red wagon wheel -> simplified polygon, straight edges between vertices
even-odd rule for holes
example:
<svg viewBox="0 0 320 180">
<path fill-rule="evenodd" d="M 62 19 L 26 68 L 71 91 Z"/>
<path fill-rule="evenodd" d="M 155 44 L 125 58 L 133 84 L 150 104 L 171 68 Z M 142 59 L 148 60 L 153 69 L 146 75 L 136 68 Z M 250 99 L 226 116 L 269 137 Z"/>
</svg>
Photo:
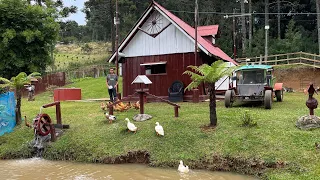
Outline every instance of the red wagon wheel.
<svg viewBox="0 0 320 180">
<path fill-rule="evenodd" d="M 37 121 L 36 122 L 36 129 L 39 134 L 43 136 L 47 136 L 50 133 L 51 129 L 50 125 L 52 121 L 51 120 L 51 119 L 48 114 L 38 114 L 37 118 L 36 116 Z"/>
</svg>

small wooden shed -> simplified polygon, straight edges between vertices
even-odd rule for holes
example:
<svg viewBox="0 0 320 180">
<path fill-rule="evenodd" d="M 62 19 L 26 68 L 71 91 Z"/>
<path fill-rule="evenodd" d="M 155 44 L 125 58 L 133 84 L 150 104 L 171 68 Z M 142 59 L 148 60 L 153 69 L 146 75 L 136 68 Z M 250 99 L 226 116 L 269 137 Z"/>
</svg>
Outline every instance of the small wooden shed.
<svg viewBox="0 0 320 180">
<path fill-rule="evenodd" d="M 197 63 L 195 60 L 194 50 L 195 44 L 195 29 L 173 14 L 157 3 L 153 1 L 123 41 L 119 47 L 119 51 L 122 55 L 119 61 L 121 63 L 123 80 L 123 96 L 126 97 L 134 93 L 137 86 L 130 83 L 139 75 L 145 75 L 153 82 L 149 89 L 150 93 L 163 98 L 168 98 L 168 89 L 174 81 L 182 81 L 185 87 L 191 82 L 189 75 L 182 75 L 189 65 L 200 65 L 204 63 L 210 64 L 219 59 L 229 62 L 229 65 L 232 66 L 236 64 L 229 56 L 216 46 L 215 41 L 219 34 L 218 25 L 202 26 L 198 27 L 198 42 Z M 229 78 L 225 77 L 216 84 L 216 89 L 222 91 L 229 89 Z M 205 98 L 206 94 L 205 85 L 199 86 L 200 97 Z M 187 91 L 184 95 L 184 100 L 188 101 L 192 99 L 192 92 Z M 108 61 L 115 62 L 115 52 Z"/>
</svg>

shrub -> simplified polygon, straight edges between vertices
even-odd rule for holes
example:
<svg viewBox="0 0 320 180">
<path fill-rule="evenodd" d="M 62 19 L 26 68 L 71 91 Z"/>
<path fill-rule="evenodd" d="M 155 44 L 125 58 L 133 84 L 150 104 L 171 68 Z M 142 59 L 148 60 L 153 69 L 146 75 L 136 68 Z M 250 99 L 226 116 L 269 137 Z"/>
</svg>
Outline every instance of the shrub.
<svg viewBox="0 0 320 180">
<path fill-rule="evenodd" d="M 251 115 L 249 110 L 245 110 L 243 116 L 242 114 L 241 119 L 242 123 L 241 126 L 246 127 L 252 127 L 257 126 L 257 122 L 253 120 L 252 115 Z"/>
</svg>

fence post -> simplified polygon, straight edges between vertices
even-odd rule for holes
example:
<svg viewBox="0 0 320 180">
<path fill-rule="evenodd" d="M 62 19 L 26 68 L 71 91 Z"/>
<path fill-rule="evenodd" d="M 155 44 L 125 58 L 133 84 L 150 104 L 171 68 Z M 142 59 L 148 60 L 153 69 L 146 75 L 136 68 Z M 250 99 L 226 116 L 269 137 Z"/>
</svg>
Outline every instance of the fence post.
<svg viewBox="0 0 320 180">
<path fill-rule="evenodd" d="M 178 117 L 179 116 L 178 111 L 178 106 L 174 106 L 174 109 L 175 117 Z"/>
<path fill-rule="evenodd" d="M 110 106 L 109 111 L 109 115 L 113 115 L 113 106 L 114 105 Z"/>
</svg>

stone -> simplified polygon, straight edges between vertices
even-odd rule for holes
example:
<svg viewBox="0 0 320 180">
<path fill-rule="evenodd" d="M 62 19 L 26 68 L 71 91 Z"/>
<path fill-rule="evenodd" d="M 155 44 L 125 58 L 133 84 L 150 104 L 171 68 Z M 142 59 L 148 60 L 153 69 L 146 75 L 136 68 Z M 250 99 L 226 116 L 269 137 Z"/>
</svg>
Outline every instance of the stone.
<svg viewBox="0 0 320 180">
<path fill-rule="evenodd" d="M 135 121 L 136 121 L 140 122 L 148 120 L 152 118 L 152 116 L 147 114 L 138 114 L 134 116 L 133 119 Z"/>
<path fill-rule="evenodd" d="M 296 125 L 299 129 L 306 130 L 310 130 L 318 128 L 320 128 L 320 120 L 317 116 L 305 115 L 306 116 L 301 116 L 296 123 Z"/>
</svg>

